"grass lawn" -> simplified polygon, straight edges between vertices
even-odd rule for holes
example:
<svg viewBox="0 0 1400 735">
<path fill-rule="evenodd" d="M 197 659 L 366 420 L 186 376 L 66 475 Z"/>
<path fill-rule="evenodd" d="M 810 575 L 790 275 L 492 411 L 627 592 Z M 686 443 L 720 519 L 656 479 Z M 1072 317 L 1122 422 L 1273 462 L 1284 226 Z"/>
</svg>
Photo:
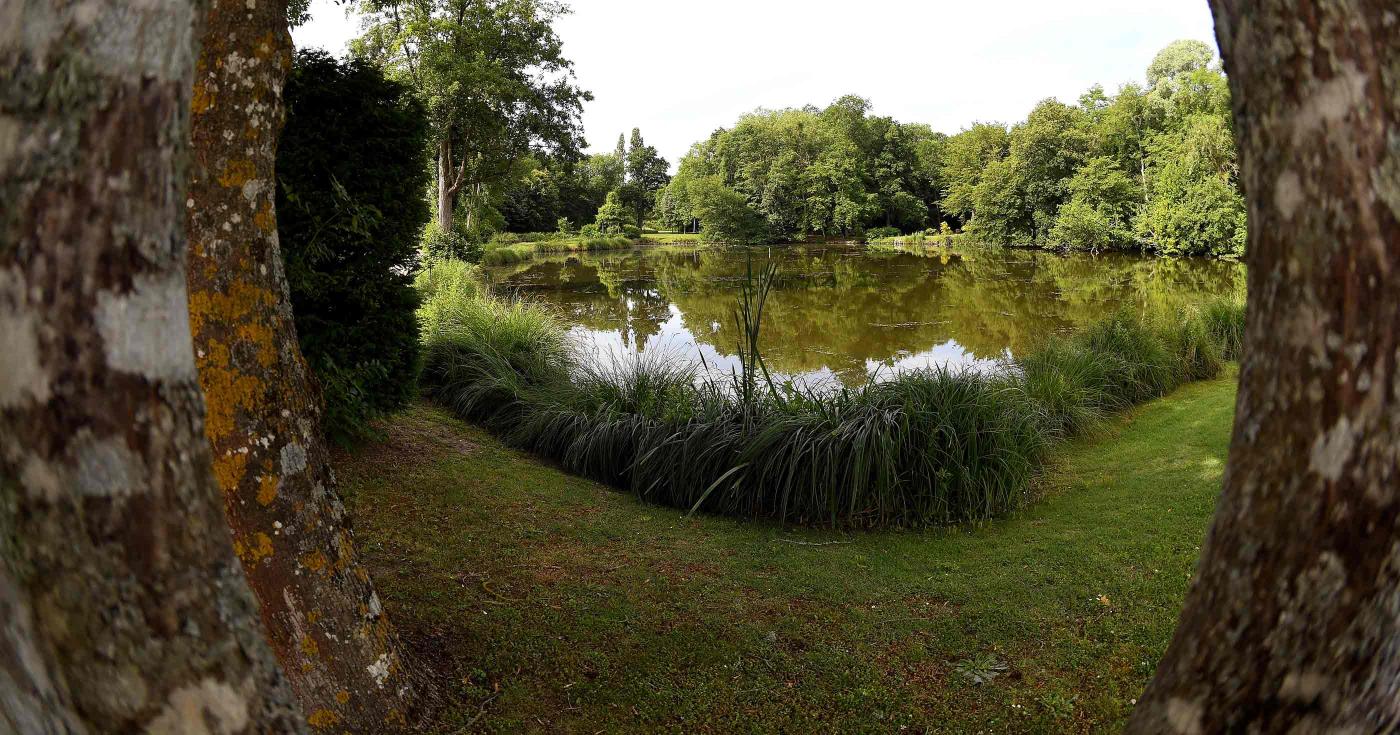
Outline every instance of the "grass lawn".
<svg viewBox="0 0 1400 735">
<path fill-rule="evenodd" d="M 340 458 L 338 472 L 355 520 L 359 543 L 392 618 L 427 665 L 443 673 L 451 700 L 442 725 L 449 732 L 892 732 L 1078 732 L 1119 730 L 1169 640 L 1220 486 L 1234 405 L 1235 373 L 1186 387 L 1063 449 L 1038 503 L 1008 520 L 944 532 L 844 534 L 709 517 L 686 519 L 677 510 L 640 504 L 628 495 L 567 475 L 505 447 L 490 435 L 429 406 L 418 406 L 386 423 L 387 440 Z"/>
<path fill-rule="evenodd" d="M 662 244 L 696 244 L 700 242 L 700 235 L 697 233 L 652 233 L 643 235 L 643 240 L 649 243 Z"/>
</svg>

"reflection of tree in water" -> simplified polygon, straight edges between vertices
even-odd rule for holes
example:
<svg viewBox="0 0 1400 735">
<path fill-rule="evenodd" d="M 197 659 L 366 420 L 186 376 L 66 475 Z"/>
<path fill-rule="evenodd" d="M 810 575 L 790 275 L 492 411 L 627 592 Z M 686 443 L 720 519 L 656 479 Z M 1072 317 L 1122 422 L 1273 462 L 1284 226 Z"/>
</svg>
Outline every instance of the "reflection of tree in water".
<svg viewBox="0 0 1400 735">
<path fill-rule="evenodd" d="M 642 349 L 672 316 L 672 303 L 695 341 L 730 355 L 738 336 L 732 321 L 733 299 L 751 256 L 756 269 L 771 257 L 779 263 L 780 279 L 766 307 L 763 329 L 766 361 L 773 370 L 791 374 L 829 369 L 848 382 L 865 380 L 867 365 L 920 354 L 951 341 L 981 360 L 1024 351 L 1050 333 L 1079 328 L 1120 308 L 1147 309 L 1243 290 L 1243 266 L 1218 261 L 1158 259 L 1121 255 L 1095 257 L 992 248 L 966 250 L 936 257 L 872 256 L 848 247 L 797 246 L 763 251 L 717 249 L 613 252 L 570 256 L 492 272 L 496 282 L 534 294 L 556 305 L 571 322 L 593 330 L 618 330 L 631 349 Z"/>
</svg>

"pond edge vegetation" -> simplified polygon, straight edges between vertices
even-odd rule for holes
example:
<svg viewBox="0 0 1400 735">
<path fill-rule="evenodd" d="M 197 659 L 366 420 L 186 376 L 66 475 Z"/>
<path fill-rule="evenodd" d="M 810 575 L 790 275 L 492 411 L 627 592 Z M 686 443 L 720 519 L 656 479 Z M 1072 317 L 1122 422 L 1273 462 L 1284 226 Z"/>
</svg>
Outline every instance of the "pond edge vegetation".
<svg viewBox="0 0 1400 735">
<path fill-rule="evenodd" d="M 542 305 L 485 292 L 471 264 L 445 260 L 420 275 L 424 393 L 463 418 L 474 421 L 521 449 L 557 461 L 566 470 L 633 493 L 644 501 L 703 512 L 808 525 L 859 528 L 920 528 L 986 520 L 1007 514 L 1035 499 L 1034 481 L 1044 468 L 1052 448 L 1118 412 L 1164 395 L 1186 382 L 1214 378 L 1238 353 L 1244 326 L 1244 301 L 1230 298 L 1143 316 L 1122 312 L 1075 334 L 1050 336 L 1038 349 L 984 372 L 938 368 L 904 371 L 855 388 L 821 391 L 772 378 L 761 356 L 760 337 L 764 303 L 776 275 L 772 269 L 748 273 L 734 313 L 741 367 L 724 380 L 699 379 L 694 366 L 651 354 L 624 365 L 597 363 L 580 358 L 562 323 Z"/>
</svg>

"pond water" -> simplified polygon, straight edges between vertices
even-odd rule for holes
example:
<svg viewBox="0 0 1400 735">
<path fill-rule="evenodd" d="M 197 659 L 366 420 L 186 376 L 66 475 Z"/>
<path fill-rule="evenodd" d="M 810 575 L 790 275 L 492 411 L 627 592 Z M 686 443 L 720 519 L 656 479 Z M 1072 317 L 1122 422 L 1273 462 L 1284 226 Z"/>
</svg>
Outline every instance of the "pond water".
<svg viewBox="0 0 1400 735">
<path fill-rule="evenodd" d="M 738 330 L 733 317 L 738 290 L 751 258 L 755 272 L 771 259 L 778 267 L 778 281 L 768 299 L 761 332 L 762 354 L 771 371 L 810 383 L 836 380 L 851 386 L 892 370 L 940 365 L 981 368 L 1030 348 L 1048 334 L 1078 329 L 1122 308 L 1144 310 L 1244 291 L 1244 267 L 1236 263 L 1195 259 L 1168 259 L 1118 254 L 1093 256 L 998 248 L 939 249 L 927 255 L 873 253 L 852 245 L 791 245 L 767 249 L 693 248 L 666 247 L 542 257 L 530 262 L 486 269 L 488 279 L 496 286 L 551 304 L 568 322 L 581 345 L 603 359 L 630 359 L 637 355 L 668 354 L 726 373 L 737 365 Z"/>
</svg>

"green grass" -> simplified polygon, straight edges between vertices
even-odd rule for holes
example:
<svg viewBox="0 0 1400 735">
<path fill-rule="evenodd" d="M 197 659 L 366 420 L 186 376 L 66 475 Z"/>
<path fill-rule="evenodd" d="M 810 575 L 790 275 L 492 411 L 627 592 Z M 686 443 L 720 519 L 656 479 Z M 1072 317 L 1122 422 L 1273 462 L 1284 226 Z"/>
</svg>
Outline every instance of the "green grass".
<svg viewBox="0 0 1400 735">
<path fill-rule="evenodd" d="M 644 242 L 659 244 L 699 244 L 702 236 L 698 233 L 648 233 L 643 235 Z"/>
<path fill-rule="evenodd" d="M 895 732 L 1118 732 L 1169 640 L 1221 483 L 1235 395 L 1232 369 L 1218 379 L 1193 384 L 1105 423 L 1093 438 L 1068 443 L 1042 485 L 1045 500 L 1001 521 L 938 531 L 837 533 L 702 516 L 647 504 L 532 459 L 438 408 L 418 406 L 386 423 L 387 440 L 340 459 L 337 470 L 355 518 L 358 542 L 393 620 L 451 696 L 439 728 L 444 732 Z M 1004 663 L 1005 673 L 979 686 L 965 672 Z"/>
<path fill-rule="evenodd" d="M 1216 333 L 1195 308 L 1148 317 L 1120 314 L 1071 337 L 1051 341 L 1045 347 L 990 374 L 936 369 L 904 372 L 860 388 L 818 393 L 768 382 L 758 347 L 763 298 L 772 282 L 772 273 L 747 281 L 736 322 L 747 338 L 732 385 L 697 381 L 693 366 L 661 359 L 601 370 L 573 354 L 561 324 L 547 311 L 521 303 L 425 292 L 423 391 L 459 416 L 481 423 L 512 445 L 559 462 L 566 470 L 627 490 L 649 501 L 689 510 L 834 527 L 924 527 L 995 518 L 1036 499 L 1030 483 L 1044 465 L 1048 450 L 1113 413 L 1160 396 L 1185 382 L 1215 377 L 1223 365 Z"/>
</svg>

